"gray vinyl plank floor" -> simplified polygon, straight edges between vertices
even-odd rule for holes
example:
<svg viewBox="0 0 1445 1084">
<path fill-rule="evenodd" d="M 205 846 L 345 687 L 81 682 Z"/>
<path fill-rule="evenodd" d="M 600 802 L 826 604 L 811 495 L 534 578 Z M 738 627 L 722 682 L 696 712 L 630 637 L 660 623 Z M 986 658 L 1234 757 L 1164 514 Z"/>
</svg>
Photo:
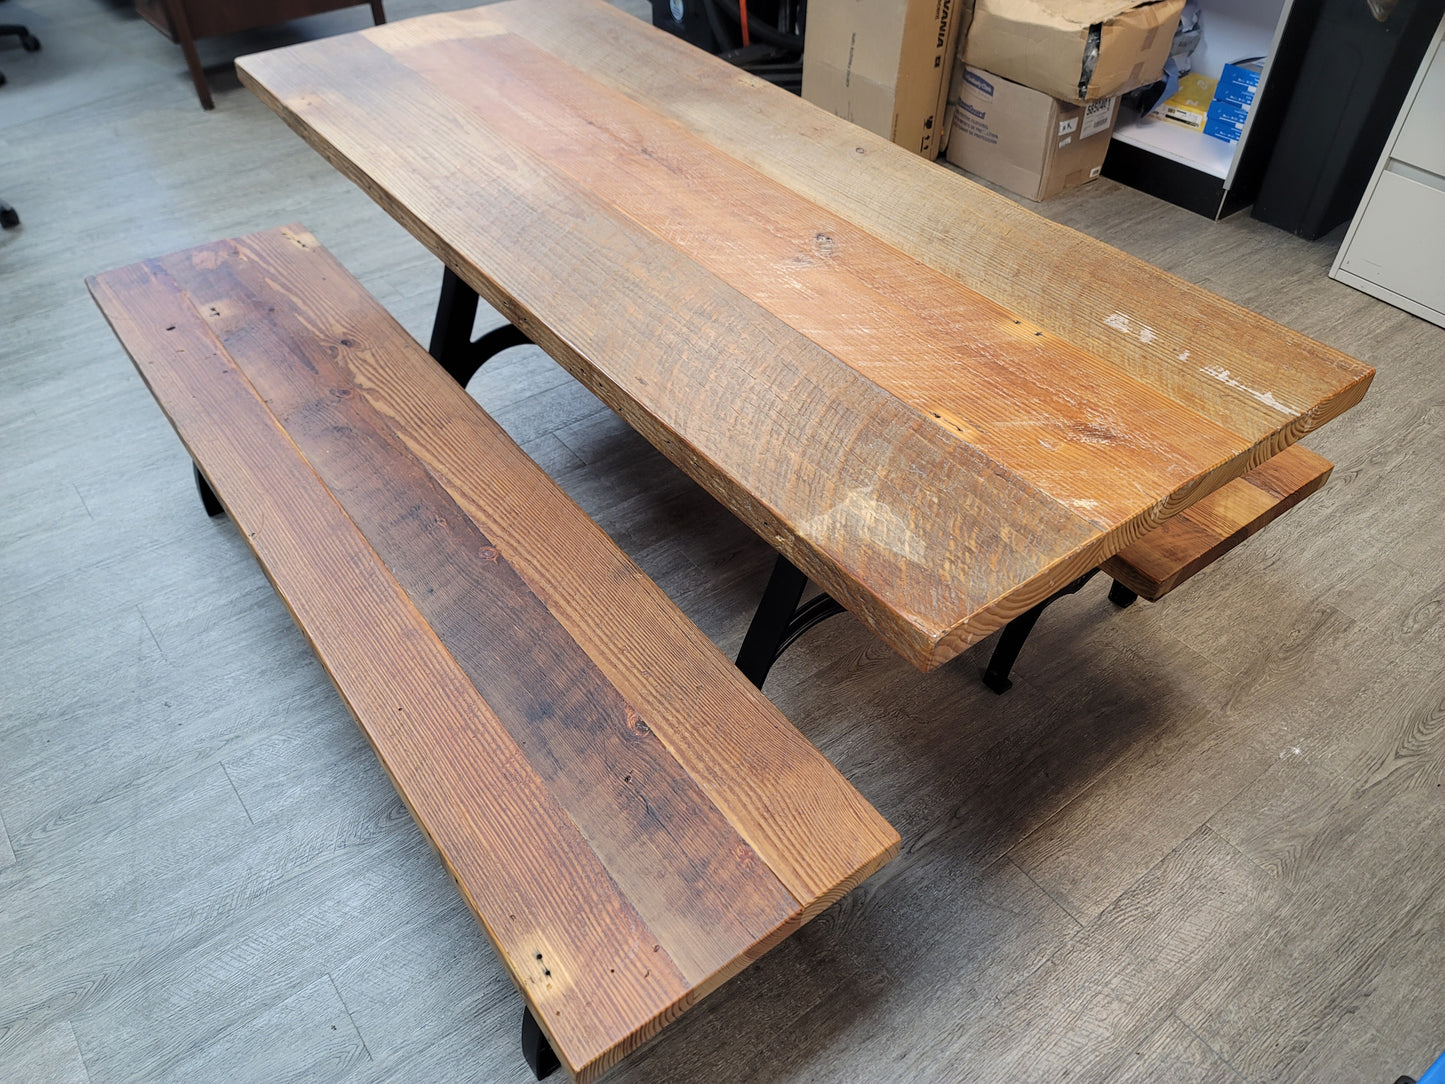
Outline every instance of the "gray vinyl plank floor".
<svg viewBox="0 0 1445 1084">
<path fill-rule="evenodd" d="M 989 643 L 922 677 L 845 616 L 798 643 L 769 680 L 768 694 L 903 833 L 901 859 L 703 1003 L 608 1077 L 620 1081 L 1382 1081 L 1423 1070 L 1445 1044 L 1445 359 L 1445 332 L 1326 278 L 1342 233 L 1309 244 L 1240 215 L 1216 224 L 1101 180 L 1041 211 L 1379 367 L 1367 400 L 1308 441 L 1338 465 L 1327 489 L 1162 602 L 1116 612 L 1097 583 L 1054 607 L 1039 626 L 1001 699 L 978 682 Z M 0 244 L 0 1081 L 521 1081 L 518 996 L 281 605 L 229 526 L 201 514 L 184 453 L 84 292 L 85 274 L 213 238 L 301 220 L 418 336 L 426 331 L 441 269 L 426 252 L 238 85 L 228 66 L 235 54 L 366 24 L 364 8 L 203 44 L 218 109 L 199 110 L 179 52 L 117 0 L 9 0 L 0 17 L 31 24 L 45 50 L 0 49 L 0 192 L 25 219 Z M 771 552 L 543 356 L 523 350 L 489 365 L 470 389 L 724 650 L 735 650 L 770 566 Z M 390 0 L 393 19 L 468 1 Z"/>
</svg>

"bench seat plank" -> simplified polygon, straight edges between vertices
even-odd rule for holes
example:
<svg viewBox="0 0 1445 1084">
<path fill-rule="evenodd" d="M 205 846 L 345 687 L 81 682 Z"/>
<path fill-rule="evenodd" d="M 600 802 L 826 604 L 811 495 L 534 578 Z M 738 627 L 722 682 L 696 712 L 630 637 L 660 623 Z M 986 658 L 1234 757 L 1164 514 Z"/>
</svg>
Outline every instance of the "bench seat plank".
<svg viewBox="0 0 1445 1084">
<path fill-rule="evenodd" d="M 423 830 L 433 841 L 570 1072 L 588 1080 L 889 859 L 898 849 L 898 835 L 439 368 L 306 232 L 291 227 L 104 274 L 89 281 L 97 301 L 322 660 Z"/>
<path fill-rule="evenodd" d="M 224 259 L 197 267 L 191 252 L 160 260 L 162 268 L 203 310 L 221 313 L 209 321 L 212 330 L 436 635 L 479 689 L 549 791 L 577 825 L 689 983 L 705 980 L 717 970 L 716 943 L 760 943 L 793 918 L 793 899 L 654 736 L 649 723 L 608 682 L 528 587 L 511 563 L 510 551 L 496 547 L 460 510 L 363 395 L 348 394 L 356 381 L 344 366 L 345 353 L 386 347 L 385 330 L 363 325 L 342 305 L 323 306 L 333 276 L 317 280 L 322 289 L 309 291 L 293 276 L 296 296 L 283 295 L 269 285 L 279 262 Z M 568 539 L 554 540 L 552 558 L 565 561 Z M 391 372 L 406 373 L 406 352 L 392 359 Z"/>
<path fill-rule="evenodd" d="M 1103 571 L 1141 597 L 1154 602 L 1322 487 L 1332 472 L 1332 463 L 1301 445 L 1292 445 L 1251 471 L 1211 493 L 1102 564 Z"/>
</svg>

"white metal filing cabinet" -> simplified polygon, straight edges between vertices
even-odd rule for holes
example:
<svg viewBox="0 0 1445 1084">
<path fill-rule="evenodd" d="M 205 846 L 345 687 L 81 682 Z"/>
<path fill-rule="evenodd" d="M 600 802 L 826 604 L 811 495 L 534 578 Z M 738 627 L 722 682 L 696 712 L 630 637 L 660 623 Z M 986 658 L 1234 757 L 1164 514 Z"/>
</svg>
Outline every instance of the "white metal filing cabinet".
<svg viewBox="0 0 1445 1084">
<path fill-rule="evenodd" d="M 1443 21 L 1428 50 L 1332 269 L 1331 277 L 1445 327 L 1445 25 Z"/>
</svg>

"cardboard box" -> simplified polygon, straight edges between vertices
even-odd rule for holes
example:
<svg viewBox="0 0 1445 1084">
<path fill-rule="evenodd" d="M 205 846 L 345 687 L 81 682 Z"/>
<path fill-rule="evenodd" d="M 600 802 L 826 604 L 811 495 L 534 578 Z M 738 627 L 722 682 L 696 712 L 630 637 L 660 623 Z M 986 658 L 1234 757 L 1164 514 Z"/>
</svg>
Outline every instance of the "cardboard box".
<svg viewBox="0 0 1445 1084">
<path fill-rule="evenodd" d="M 1218 81 L 1196 73 L 1181 76 L 1178 90 L 1170 97 L 1159 103 L 1153 111 L 1155 115 L 1196 130 L 1203 130 Z"/>
<path fill-rule="evenodd" d="M 967 26 L 974 0 L 811 0 L 808 10 L 802 90 L 803 98 L 933 160 L 939 153 L 949 78 L 960 26 Z"/>
<path fill-rule="evenodd" d="M 966 65 L 991 71 L 1013 81 L 1068 101 L 1091 101 L 1116 96 L 1128 90 L 1157 81 L 1168 58 L 1185 0 L 1157 0 L 1140 4 L 1135 0 L 975 0 L 974 16 L 961 54 Z"/>
<path fill-rule="evenodd" d="M 1030 199 L 1043 201 L 1099 176 L 1118 112 L 1117 97 L 1089 103 L 1064 102 L 983 70 L 958 64 L 951 81 L 950 108 L 951 127 L 946 153 L 948 161 Z"/>
</svg>

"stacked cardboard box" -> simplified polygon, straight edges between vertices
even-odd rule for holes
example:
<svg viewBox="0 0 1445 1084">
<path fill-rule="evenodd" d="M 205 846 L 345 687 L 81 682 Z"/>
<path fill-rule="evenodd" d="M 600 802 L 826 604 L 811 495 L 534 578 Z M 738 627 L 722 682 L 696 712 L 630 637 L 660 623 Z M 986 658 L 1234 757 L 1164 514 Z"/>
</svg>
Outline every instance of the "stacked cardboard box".
<svg viewBox="0 0 1445 1084">
<path fill-rule="evenodd" d="M 967 25 L 972 13 L 972 0 L 810 0 L 805 41 L 802 95 L 807 100 L 931 159 L 940 154 L 946 96 L 959 28 Z"/>
<path fill-rule="evenodd" d="M 946 157 L 950 162 L 1029 199 L 1044 201 L 1098 176 L 1117 115 L 1118 97 L 1083 103 L 1063 101 L 988 72 L 959 63 L 955 69 L 950 103 L 952 110 Z"/>
<path fill-rule="evenodd" d="M 950 162 L 1028 198 L 1042 201 L 1099 176 L 1117 114 L 1120 93 L 1158 80 L 1167 59 L 1185 0 L 975 0 L 972 21 L 959 41 L 958 60 L 950 83 L 944 149 Z"/>
</svg>

